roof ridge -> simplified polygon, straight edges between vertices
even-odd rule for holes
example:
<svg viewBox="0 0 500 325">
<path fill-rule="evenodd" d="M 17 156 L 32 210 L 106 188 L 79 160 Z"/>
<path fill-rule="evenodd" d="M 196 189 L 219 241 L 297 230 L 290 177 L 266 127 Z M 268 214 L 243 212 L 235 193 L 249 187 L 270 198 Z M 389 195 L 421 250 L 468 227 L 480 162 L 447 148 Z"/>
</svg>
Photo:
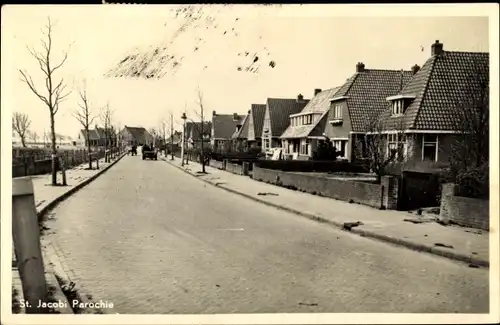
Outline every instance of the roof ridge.
<svg viewBox="0 0 500 325">
<path fill-rule="evenodd" d="M 422 93 L 422 97 L 419 103 L 417 111 L 414 118 L 413 122 L 409 127 L 410 129 L 415 127 L 417 121 L 421 111 L 421 107 L 428 90 L 430 81 L 434 72 L 438 56 L 434 56 L 430 59 L 432 60 L 430 70 L 428 75 L 427 78 L 424 89 Z"/>
<path fill-rule="evenodd" d="M 452 51 L 446 50 L 442 52 L 447 53 L 458 53 L 475 54 L 484 54 L 489 55 L 489 52 L 481 52 L 465 51 Z"/>
<path fill-rule="evenodd" d="M 412 73 L 412 71 L 411 70 L 399 69 L 396 70 L 392 69 L 366 69 L 363 71 L 377 71 L 394 72 L 398 72 L 400 73 L 402 71 L 410 73 Z M 363 73 L 361 72 L 356 72 L 359 73 Z"/>
</svg>

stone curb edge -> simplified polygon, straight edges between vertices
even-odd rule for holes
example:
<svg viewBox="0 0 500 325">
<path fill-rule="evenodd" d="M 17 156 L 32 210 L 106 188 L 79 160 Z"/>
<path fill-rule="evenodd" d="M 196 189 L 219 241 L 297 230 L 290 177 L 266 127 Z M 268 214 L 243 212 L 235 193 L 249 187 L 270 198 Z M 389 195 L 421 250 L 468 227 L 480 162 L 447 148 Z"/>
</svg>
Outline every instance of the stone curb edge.
<svg viewBox="0 0 500 325">
<path fill-rule="evenodd" d="M 489 261 L 484 260 L 461 254 L 449 251 L 442 250 L 435 247 L 416 243 L 385 235 L 383 235 L 370 231 L 353 228 L 350 232 L 361 236 L 404 247 L 412 250 L 431 254 L 457 261 L 484 267 L 489 269 Z M 231 193 L 239 195 L 260 203 L 285 211 L 319 222 L 328 224 L 341 229 L 343 228 L 343 223 L 333 221 L 311 214 L 303 212 L 280 205 L 256 198 L 250 195 L 225 187 L 222 185 L 217 185 L 207 180 L 197 177 L 180 167 L 166 160 L 165 161 L 171 165 L 200 180 L 211 185 L 225 190 Z"/>
<path fill-rule="evenodd" d="M 103 174 L 122 159 L 127 153 L 121 153 L 123 154 L 108 165 L 92 176 L 78 184 L 68 191 L 60 195 L 60 196 L 53 200 L 38 212 L 37 213 L 38 221 L 42 220 L 45 215 L 53 209 L 60 203 L 96 179 Z M 59 254 L 63 252 L 57 252 L 54 246 L 50 243 L 53 253 L 48 256 L 49 261 L 45 261 L 44 257 L 44 265 L 48 262 L 53 264 L 60 265 L 61 262 Z M 69 277 L 62 267 L 59 267 L 57 273 L 54 269 L 53 265 L 49 265 L 50 269 L 56 274 L 62 277 L 69 283 L 71 282 Z M 87 299 L 86 295 L 81 292 L 81 285 L 76 284 L 75 287 L 80 294 L 82 303 L 87 303 L 91 302 Z M 59 286 L 58 291 L 61 290 L 62 291 L 61 283 L 56 280 Z M 105 313 L 105 311 L 101 309 L 101 311 Z M 88 311 L 83 313 L 89 313 Z"/>
</svg>

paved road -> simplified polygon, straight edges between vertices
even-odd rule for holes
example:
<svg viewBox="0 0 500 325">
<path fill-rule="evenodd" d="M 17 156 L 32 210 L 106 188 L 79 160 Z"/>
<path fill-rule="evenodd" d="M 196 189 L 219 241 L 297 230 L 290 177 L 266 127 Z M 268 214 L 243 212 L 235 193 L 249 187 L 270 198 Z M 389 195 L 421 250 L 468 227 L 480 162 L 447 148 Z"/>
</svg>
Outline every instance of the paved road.
<svg viewBox="0 0 500 325">
<path fill-rule="evenodd" d="M 484 269 L 475 269 L 445 259 L 392 246 L 357 236 L 263 205 L 210 186 L 162 161 L 142 161 L 140 156 L 126 156 L 112 169 L 55 209 L 55 220 L 48 224 L 55 232 L 52 236 L 67 255 L 67 262 L 77 275 L 77 280 L 97 299 L 112 301 L 118 313 L 258 313 L 281 312 L 467 312 L 488 312 L 488 272 Z"/>
</svg>

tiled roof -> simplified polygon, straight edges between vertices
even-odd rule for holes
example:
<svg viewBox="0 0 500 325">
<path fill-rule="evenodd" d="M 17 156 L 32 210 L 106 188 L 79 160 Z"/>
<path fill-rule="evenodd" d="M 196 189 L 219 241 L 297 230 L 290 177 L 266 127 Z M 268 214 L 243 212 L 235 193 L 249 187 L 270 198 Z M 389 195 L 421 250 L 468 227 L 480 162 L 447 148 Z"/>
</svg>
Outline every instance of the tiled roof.
<svg viewBox="0 0 500 325">
<path fill-rule="evenodd" d="M 298 100 L 296 99 L 269 98 L 267 100 L 267 109 L 269 109 L 269 113 L 271 126 L 271 136 L 276 137 L 281 136 L 288 126 L 290 122 L 289 115 L 299 113 L 307 104 L 309 100 L 296 101 Z"/>
<path fill-rule="evenodd" d="M 391 105 L 387 103 L 387 108 L 381 116 L 387 130 L 397 128 L 424 130 L 456 130 L 457 115 L 457 107 L 466 103 L 472 98 L 480 93 L 478 81 L 489 78 L 489 53 L 444 51 L 439 55 L 435 55 L 428 59 L 422 68 L 399 94 L 416 96 L 406 110 L 404 116 L 399 118 L 391 118 Z"/>
<path fill-rule="evenodd" d="M 262 134 L 266 108 L 266 104 L 252 104 L 251 107 L 251 111 L 250 115 L 252 116 L 254 129 L 254 133 L 255 137 L 260 138 Z"/>
<path fill-rule="evenodd" d="M 390 70 L 366 69 L 362 72 L 358 72 L 345 83 L 336 94 L 335 97 L 344 96 L 348 96 L 347 104 L 353 132 L 361 132 L 366 131 L 366 123 L 372 119 L 377 117 L 387 108 L 387 102 L 386 98 L 400 91 L 406 85 L 413 75 L 412 71 Z"/>
<path fill-rule="evenodd" d="M 186 136 L 187 138 L 191 138 L 194 140 L 199 140 L 201 139 L 200 134 L 202 127 L 200 126 L 202 126 L 201 122 L 187 122 L 186 125 Z M 211 122 L 209 122 L 205 121 L 204 123 L 203 132 L 209 134 L 210 134 L 211 130 Z"/>
<path fill-rule="evenodd" d="M 237 125 L 241 124 L 243 117 L 242 115 L 237 115 L 237 119 L 235 122 L 233 114 L 218 114 L 212 117 L 212 124 L 214 129 L 214 133 L 213 135 L 214 139 L 230 139 L 235 131 Z"/>
<path fill-rule="evenodd" d="M 303 125 L 295 126 L 289 125 L 288 127 L 281 136 L 281 138 L 298 138 L 307 137 L 310 133 L 320 121 L 322 115 L 327 112 L 330 106 L 330 99 L 333 98 L 336 93 L 341 87 L 334 88 L 322 91 L 312 98 L 309 102 L 300 113 L 319 113 L 314 118 L 313 123 L 308 125 Z"/>
<path fill-rule="evenodd" d="M 249 122 L 250 115 L 246 115 L 243 119 L 241 128 L 239 130 L 235 130 L 235 131 L 232 136 L 233 139 L 246 139 L 248 138 L 248 134 Z"/>
<path fill-rule="evenodd" d="M 97 127 L 93 129 L 89 129 L 89 139 L 92 140 L 96 140 L 103 139 L 106 137 L 105 130 L 104 128 Z M 86 131 L 83 129 L 82 128 L 81 132 L 84 138 L 85 140 L 86 138 Z M 113 133 L 111 133 L 107 136 L 111 136 L 110 137 L 115 134 Z M 112 129 L 109 130 L 112 131 Z"/>
<path fill-rule="evenodd" d="M 125 126 L 125 129 L 128 130 L 134 139 L 140 139 L 145 136 L 146 130 L 144 127 L 135 127 Z"/>
</svg>

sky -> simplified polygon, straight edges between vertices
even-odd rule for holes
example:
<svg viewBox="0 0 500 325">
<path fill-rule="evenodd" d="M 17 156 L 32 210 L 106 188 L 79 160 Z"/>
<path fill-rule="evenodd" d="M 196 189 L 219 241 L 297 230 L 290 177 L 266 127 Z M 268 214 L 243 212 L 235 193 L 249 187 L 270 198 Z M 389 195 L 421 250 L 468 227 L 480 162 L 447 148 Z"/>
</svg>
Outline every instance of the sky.
<svg viewBox="0 0 500 325">
<path fill-rule="evenodd" d="M 203 6 L 203 23 L 188 26 L 175 35 L 185 20 L 176 16 L 172 6 L 138 6 L 116 5 L 82 6 L 2 6 L 2 111 L 27 113 L 32 121 L 31 129 L 40 135 L 50 128 L 48 110 L 20 79 L 19 69 L 24 69 L 31 75 L 42 93 L 44 81 L 36 60 L 28 53 L 27 46 L 41 49 L 42 29 L 50 16 L 53 26 L 53 62 L 60 62 L 64 51 L 68 51 L 68 60 L 56 73 L 55 80 L 63 78 L 73 92 L 62 104 L 56 116 L 56 133 L 77 137 L 81 127 L 72 113 L 78 109 L 78 91 L 86 84 L 91 110 L 96 116 L 107 103 L 112 110 L 115 125 L 158 127 L 161 120 L 170 121 L 170 113 L 178 129 L 182 112 L 186 111 L 189 118 L 196 120 L 199 109 L 197 91 L 202 93 L 206 119 L 210 119 L 213 112 L 246 114 L 252 103 L 265 103 L 267 97 L 294 98 L 300 93 L 311 99 L 315 88 L 327 89 L 339 86 L 354 73 L 357 62 L 364 62 L 366 69 L 408 69 L 415 64 L 423 65 L 430 55 L 431 45 L 436 39 L 442 42 L 445 50 L 488 52 L 490 44 L 489 19 L 493 6 L 464 8 L 460 4 L 450 7 L 410 6 L 374 6 L 327 5 L 302 5 L 260 6 L 251 5 Z M 180 63 L 174 68 L 168 69 L 161 79 L 108 77 L 106 73 L 132 52 L 151 53 L 157 47 L 162 47 Z M 259 57 L 259 72 L 251 73 L 237 68 L 247 66 L 256 53 Z M 269 60 L 277 63 L 274 68 L 268 67 Z"/>
</svg>

